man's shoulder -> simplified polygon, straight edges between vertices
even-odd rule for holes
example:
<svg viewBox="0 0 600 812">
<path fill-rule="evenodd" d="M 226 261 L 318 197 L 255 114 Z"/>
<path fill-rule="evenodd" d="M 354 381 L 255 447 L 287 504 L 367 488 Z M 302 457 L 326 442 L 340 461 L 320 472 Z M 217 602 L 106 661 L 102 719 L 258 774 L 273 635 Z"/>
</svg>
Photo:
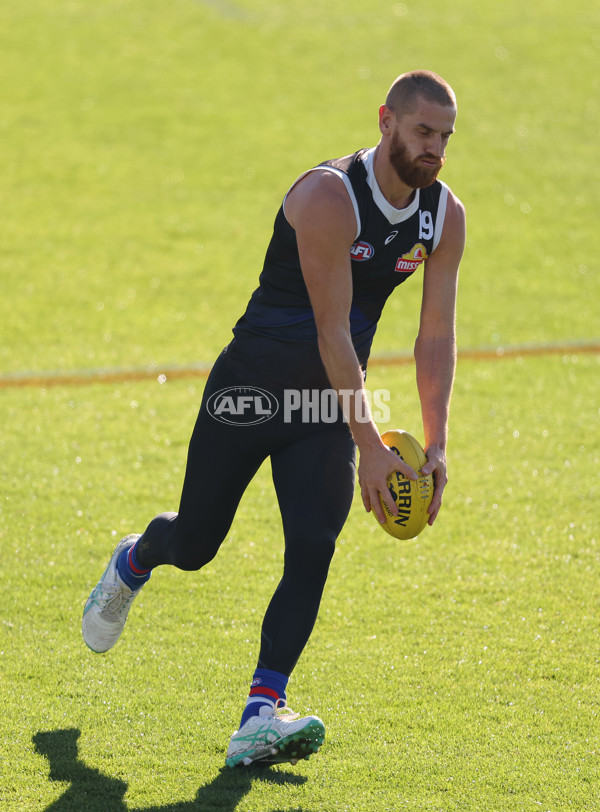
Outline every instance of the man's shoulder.
<svg viewBox="0 0 600 812">
<path fill-rule="evenodd" d="M 420 191 L 421 197 L 426 196 L 429 194 L 437 198 L 444 196 L 461 206 L 462 204 L 458 197 L 455 194 L 448 184 L 443 181 L 437 179 L 428 187 L 426 187 Z"/>
<path fill-rule="evenodd" d="M 355 152 L 340 158 L 325 160 L 317 166 L 325 168 L 329 167 L 344 172 L 345 174 L 349 174 L 354 170 L 360 168 L 366 173 L 363 161 L 363 157 L 367 151 L 367 148 L 362 148 Z"/>
</svg>

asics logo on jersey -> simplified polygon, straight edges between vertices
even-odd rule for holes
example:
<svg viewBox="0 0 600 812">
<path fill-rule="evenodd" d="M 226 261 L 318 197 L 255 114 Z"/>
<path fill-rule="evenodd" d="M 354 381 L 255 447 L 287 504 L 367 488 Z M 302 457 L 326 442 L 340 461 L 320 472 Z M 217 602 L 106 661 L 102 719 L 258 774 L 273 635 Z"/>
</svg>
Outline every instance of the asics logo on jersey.
<svg viewBox="0 0 600 812">
<path fill-rule="evenodd" d="M 375 252 L 373 247 L 370 243 L 363 241 L 358 241 L 353 244 L 350 250 L 352 259 L 359 261 L 365 261 L 372 258 Z"/>
</svg>

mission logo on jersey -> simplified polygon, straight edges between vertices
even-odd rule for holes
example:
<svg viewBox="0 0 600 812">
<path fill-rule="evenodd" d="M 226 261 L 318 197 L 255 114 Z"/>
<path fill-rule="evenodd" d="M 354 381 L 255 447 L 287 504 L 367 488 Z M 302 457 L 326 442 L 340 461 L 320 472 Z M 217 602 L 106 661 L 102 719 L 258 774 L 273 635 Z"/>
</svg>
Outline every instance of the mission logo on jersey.
<svg viewBox="0 0 600 812">
<path fill-rule="evenodd" d="M 403 273 L 410 273 L 415 271 L 419 265 L 427 259 L 427 252 L 425 246 L 421 243 L 416 243 L 410 251 L 398 258 L 395 269 L 395 271 Z"/>
</svg>

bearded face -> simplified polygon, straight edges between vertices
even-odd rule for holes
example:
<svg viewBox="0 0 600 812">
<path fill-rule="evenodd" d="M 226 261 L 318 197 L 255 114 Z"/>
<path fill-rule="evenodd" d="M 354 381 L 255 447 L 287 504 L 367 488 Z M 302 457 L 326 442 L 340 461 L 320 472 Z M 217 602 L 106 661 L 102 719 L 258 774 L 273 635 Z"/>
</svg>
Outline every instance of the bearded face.
<svg viewBox="0 0 600 812">
<path fill-rule="evenodd" d="M 427 187 L 434 183 L 445 161 L 445 157 L 440 157 L 430 153 L 423 153 L 414 157 L 410 155 L 408 147 L 401 138 L 397 130 L 392 135 L 390 146 L 389 159 L 400 180 L 409 187 L 414 189 Z"/>
</svg>

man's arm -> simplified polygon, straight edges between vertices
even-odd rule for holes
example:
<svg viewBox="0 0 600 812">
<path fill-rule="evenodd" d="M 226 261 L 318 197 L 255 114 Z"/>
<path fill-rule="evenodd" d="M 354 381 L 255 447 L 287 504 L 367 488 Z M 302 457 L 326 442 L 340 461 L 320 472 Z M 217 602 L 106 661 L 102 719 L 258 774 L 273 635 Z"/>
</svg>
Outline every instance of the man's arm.
<svg viewBox="0 0 600 812">
<path fill-rule="evenodd" d="M 456 363 L 455 313 L 459 263 L 464 249 L 466 229 L 464 207 L 450 192 L 442 237 L 438 246 L 425 263 L 423 294 L 419 333 L 415 345 L 415 356 L 418 392 L 420 397 L 425 440 L 425 451 L 429 462 L 421 469 L 423 474 L 433 473 L 435 484 L 434 495 L 429 510 L 429 524 L 433 524 L 440 510 L 443 492 L 447 482 L 446 449 L 447 444 L 449 407 Z"/>
<path fill-rule="evenodd" d="M 353 392 L 346 417 L 360 453 L 359 478 L 363 502 L 367 510 L 373 510 L 380 522 L 386 521 L 378 498 L 380 493 L 393 513 L 397 515 L 397 508 L 390 495 L 387 485 L 387 476 L 397 469 L 414 480 L 417 474 L 383 444 L 370 412 L 361 371 L 351 338 L 349 317 L 353 293 L 350 257 L 350 248 L 356 236 L 356 220 L 352 204 L 341 179 L 333 173 L 324 170 L 312 172 L 300 180 L 288 194 L 285 206 L 286 217 L 295 230 L 303 275 L 311 301 L 317 328 L 320 354 L 331 385 L 338 393 L 342 390 Z M 365 421 L 356 420 L 356 414 L 369 418 Z"/>
</svg>

